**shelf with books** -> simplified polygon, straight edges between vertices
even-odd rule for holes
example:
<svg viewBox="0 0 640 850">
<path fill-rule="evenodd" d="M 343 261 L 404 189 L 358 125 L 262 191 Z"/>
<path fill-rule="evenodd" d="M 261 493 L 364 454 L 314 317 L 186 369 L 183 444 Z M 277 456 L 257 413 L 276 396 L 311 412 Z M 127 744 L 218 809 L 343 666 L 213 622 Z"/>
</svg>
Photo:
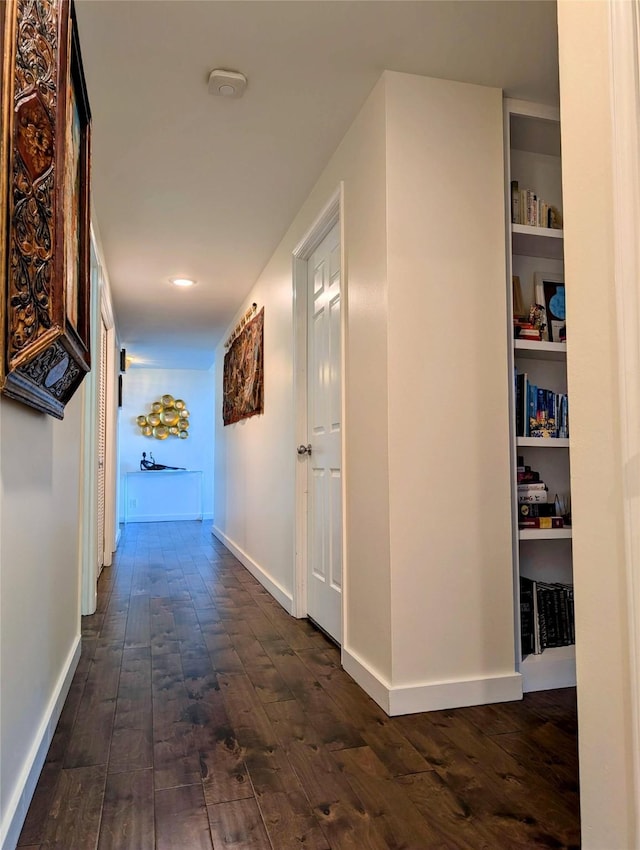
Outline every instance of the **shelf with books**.
<svg viewBox="0 0 640 850">
<path fill-rule="evenodd" d="M 512 238 L 512 254 L 541 258 L 556 259 L 563 259 L 563 230 L 541 227 L 536 227 L 528 225 L 511 224 Z"/>
<path fill-rule="evenodd" d="M 564 319 L 564 236 L 562 228 L 562 179 L 559 110 L 522 101 L 505 100 L 505 153 L 507 165 L 505 199 L 508 224 L 506 229 L 507 279 L 511 327 L 515 328 L 509 346 L 510 361 L 513 480 L 514 598 L 516 613 L 516 657 L 525 692 L 575 685 L 575 646 L 562 644 L 576 639 L 567 629 L 567 599 L 573 600 L 572 536 L 570 498 L 570 403 L 567 384 L 567 328 Z M 549 633 L 537 639 L 535 651 L 527 641 L 530 633 L 523 582 L 537 583 L 546 605 L 552 598 L 556 613 L 564 610 L 563 621 L 554 621 L 553 613 L 545 612 Z M 554 226 L 536 226 L 540 222 Z"/>
<path fill-rule="evenodd" d="M 514 344 L 515 354 L 518 358 L 562 361 L 566 359 L 567 346 L 566 343 L 558 343 L 543 341 L 525 340 L 515 339 Z"/>
</svg>

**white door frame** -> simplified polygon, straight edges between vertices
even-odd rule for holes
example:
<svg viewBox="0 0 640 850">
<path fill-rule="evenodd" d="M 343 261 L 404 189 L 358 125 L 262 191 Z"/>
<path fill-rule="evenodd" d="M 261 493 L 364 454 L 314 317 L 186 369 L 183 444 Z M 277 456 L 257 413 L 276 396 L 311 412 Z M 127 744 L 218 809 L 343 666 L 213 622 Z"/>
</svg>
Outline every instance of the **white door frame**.
<svg viewBox="0 0 640 850">
<path fill-rule="evenodd" d="M 345 446 L 347 426 L 345 419 L 346 377 L 347 278 L 345 256 L 344 223 L 344 195 L 343 182 L 338 187 L 305 235 L 292 252 L 293 267 L 294 371 L 294 407 L 296 446 L 290 447 L 293 454 L 297 446 L 308 442 L 307 401 L 307 273 L 308 259 L 337 222 L 340 228 L 341 276 L 341 383 L 342 433 L 341 457 L 342 477 L 342 547 L 343 553 L 342 622 L 342 645 L 345 646 L 346 634 L 345 606 L 347 579 L 346 536 L 346 491 Z M 295 570 L 292 615 L 299 618 L 307 617 L 307 574 L 308 560 L 307 539 L 309 467 L 305 456 L 296 456 L 295 493 L 296 514 L 295 521 Z"/>
<path fill-rule="evenodd" d="M 93 361 L 91 370 L 84 380 L 82 485 L 81 582 L 81 615 L 87 615 L 95 612 L 97 601 L 97 571 L 96 556 L 97 514 L 97 376 Z M 93 360 L 98 352 L 100 309 L 101 268 L 92 229 L 91 250 L 91 306 L 90 311 L 91 341 L 90 348 Z"/>
<path fill-rule="evenodd" d="M 104 537 L 103 566 L 111 566 L 113 553 L 116 547 L 116 532 L 117 528 L 116 513 L 117 403 L 117 380 L 119 372 L 119 362 L 114 315 L 104 282 L 101 288 L 101 317 L 106 330 L 106 343 L 107 361 L 102 366 L 106 371 L 106 416 L 104 472 Z"/>
<path fill-rule="evenodd" d="M 109 566 L 114 549 L 117 526 L 115 503 L 116 486 L 117 424 L 116 394 L 117 366 L 115 321 L 105 280 L 104 264 L 92 226 L 91 233 L 91 339 L 92 367 L 84 382 L 82 487 L 81 572 L 81 614 L 86 615 L 96 611 L 98 568 L 96 561 L 97 545 L 97 445 L 99 340 L 100 322 L 104 321 L 107 332 L 107 383 L 106 389 L 107 417 L 105 464 L 105 550 L 102 563 Z"/>
<path fill-rule="evenodd" d="M 640 118 L 638 110 L 640 101 L 640 1 L 626 2 L 610 2 L 611 62 L 610 93 L 612 105 L 613 149 L 614 172 L 613 177 L 614 210 L 613 217 L 620 409 L 621 458 L 624 486 L 623 502 L 624 516 L 627 611 L 629 620 L 629 671 L 631 682 L 631 720 L 634 745 L 632 749 L 635 793 L 640 789 L 640 495 L 638 489 L 638 460 L 640 453 L 640 252 L 638 244 L 640 237 Z M 636 846 L 640 846 L 638 827 L 639 812 L 635 811 Z"/>
</svg>

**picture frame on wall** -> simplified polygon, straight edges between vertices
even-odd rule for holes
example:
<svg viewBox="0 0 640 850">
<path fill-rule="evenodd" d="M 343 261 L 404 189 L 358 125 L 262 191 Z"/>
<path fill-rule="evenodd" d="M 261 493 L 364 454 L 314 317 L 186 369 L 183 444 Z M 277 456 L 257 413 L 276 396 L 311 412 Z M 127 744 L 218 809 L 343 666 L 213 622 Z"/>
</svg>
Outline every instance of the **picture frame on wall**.
<svg viewBox="0 0 640 850">
<path fill-rule="evenodd" d="M 542 272 L 535 272 L 534 277 L 534 292 L 535 302 L 545 308 L 546 318 L 546 326 L 543 332 L 543 339 L 550 342 L 559 343 L 566 343 L 566 309 L 564 275 Z"/>
<path fill-rule="evenodd" d="M 4 4 L 1 132 L 0 139 L 0 188 L 3 217 L 0 221 L 0 236 L 7 247 L 0 265 L 2 355 L 0 359 L 0 388 L 5 395 L 61 419 L 66 405 L 90 368 L 90 154 L 91 115 L 83 70 L 74 5 L 68 0 L 9 0 Z"/>
</svg>

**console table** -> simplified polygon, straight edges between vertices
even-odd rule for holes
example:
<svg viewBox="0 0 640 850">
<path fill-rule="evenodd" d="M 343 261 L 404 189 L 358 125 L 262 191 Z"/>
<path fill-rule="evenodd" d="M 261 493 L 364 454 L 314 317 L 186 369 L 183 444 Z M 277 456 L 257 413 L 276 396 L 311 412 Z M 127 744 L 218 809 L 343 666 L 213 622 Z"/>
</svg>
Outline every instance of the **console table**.
<svg viewBox="0 0 640 850">
<path fill-rule="evenodd" d="M 125 472 L 124 481 L 124 522 L 143 522 L 189 520 L 203 520 L 203 472 L 199 470 L 140 470 Z"/>
</svg>

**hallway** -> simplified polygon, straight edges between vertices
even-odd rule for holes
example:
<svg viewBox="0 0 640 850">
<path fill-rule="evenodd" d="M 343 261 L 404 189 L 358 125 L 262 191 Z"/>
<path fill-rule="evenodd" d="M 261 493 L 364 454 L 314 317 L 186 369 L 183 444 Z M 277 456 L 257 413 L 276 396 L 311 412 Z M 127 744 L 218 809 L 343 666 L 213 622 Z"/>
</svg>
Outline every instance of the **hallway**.
<svg viewBox="0 0 640 850">
<path fill-rule="evenodd" d="M 388 718 L 340 668 L 338 650 L 306 621 L 294 621 L 212 535 L 209 522 L 168 522 L 126 525 L 114 563 L 100 578 L 97 613 L 83 619 L 83 653 L 18 844 L 24 850 L 245 850 L 342 849 L 466 850 L 579 846 L 575 691 L 553 691 L 527 695 L 523 702 Z"/>
</svg>

